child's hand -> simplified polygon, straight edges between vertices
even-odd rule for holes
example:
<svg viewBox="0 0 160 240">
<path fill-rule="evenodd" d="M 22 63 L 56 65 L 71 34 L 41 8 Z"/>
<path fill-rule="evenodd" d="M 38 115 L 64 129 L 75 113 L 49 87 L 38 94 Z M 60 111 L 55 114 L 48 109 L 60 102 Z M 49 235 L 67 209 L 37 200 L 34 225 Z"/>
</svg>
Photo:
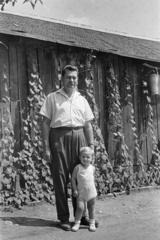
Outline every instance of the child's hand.
<svg viewBox="0 0 160 240">
<path fill-rule="evenodd" d="M 74 190 L 73 192 L 73 196 L 75 197 L 79 197 L 77 196 L 79 195 L 77 190 Z"/>
</svg>

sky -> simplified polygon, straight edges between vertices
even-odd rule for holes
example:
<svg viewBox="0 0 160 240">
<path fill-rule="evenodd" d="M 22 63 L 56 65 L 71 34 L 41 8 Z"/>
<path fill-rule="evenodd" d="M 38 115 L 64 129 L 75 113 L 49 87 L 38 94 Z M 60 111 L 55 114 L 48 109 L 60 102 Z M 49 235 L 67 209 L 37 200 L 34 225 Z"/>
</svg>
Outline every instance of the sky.
<svg viewBox="0 0 160 240">
<path fill-rule="evenodd" d="M 160 0 L 42 0 L 44 4 L 37 3 L 34 10 L 28 2 L 23 4 L 24 0 L 17 0 L 17 3 L 13 8 L 11 4 L 7 4 L 4 11 L 14 13 L 24 14 L 34 16 L 54 19 L 60 21 L 64 21 L 73 24 L 84 25 L 88 28 L 92 28 L 100 30 L 131 36 L 156 40 L 160 41 Z"/>
</svg>

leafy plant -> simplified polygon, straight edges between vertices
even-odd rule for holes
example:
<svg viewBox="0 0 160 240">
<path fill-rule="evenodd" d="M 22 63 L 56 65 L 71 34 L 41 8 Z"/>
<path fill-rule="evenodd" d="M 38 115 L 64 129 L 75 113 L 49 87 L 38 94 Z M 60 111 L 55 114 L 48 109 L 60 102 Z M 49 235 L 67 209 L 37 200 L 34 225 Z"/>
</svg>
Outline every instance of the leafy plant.
<svg viewBox="0 0 160 240">
<path fill-rule="evenodd" d="M 131 157 L 129 154 L 128 147 L 125 142 L 124 137 L 123 125 L 122 116 L 122 111 L 121 102 L 117 77 L 115 76 L 113 68 L 111 64 L 108 64 L 108 69 L 107 80 L 108 88 L 107 97 L 109 104 L 109 110 L 108 108 L 109 116 L 109 131 L 113 131 L 114 140 L 116 144 L 116 148 L 114 156 L 114 161 L 116 169 L 117 169 L 116 172 L 118 172 L 118 178 L 114 176 L 113 187 L 113 189 L 115 184 L 117 189 L 118 187 L 120 191 L 122 189 L 130 188 L 132 184 L 133 172 L 133 165 Z"/>
<path fill-rule="evenodd" d="M 23 120 L 24 124 L 23 128 L 25 137 L 24 146 L 23 150 L 19 153 L 19 157 L 16 161 L 20 167 L 21 178 L 23 183 L 24 188 L 29 191 L 31 200 L 36 200 L 46 198 L 50 203 L 54 199 L 53 194 L 53 183 L 51 178 L 51 174 L 49 166 L 43 158 L 43 148 L 41 134 L 41 116 L 39 113 L 41 107 L 45 99 L 45 94 L 44 96 L 43 89 L 41 80 L 37 74 L 31 74 L 31 80 L 29 81 L 30 89 L 30 94 L 28 98 L 29 108 L 30 113 L 27 118 L 28 119 Z"/>
<path fill-rule="evenodd" d="M 51 203 L 55 203 L 55 200 L 53 188 L 53 183 L 51 178 L 51 174 L 49 166 L 43 158 L 43 151 L 42 146 L 41 131 L 40 127 L 41 123 L 41 117 L 39 113 L 41 107 L 44 101 L 45 97 L 43 92 L 42 83 L 38 75 L 39 74 L 32 74 L 29 82 L 30 86 L 30 94 L 28 97 L 29 112 L 31 113 L 27 117 L 27 119 L 23 119 L 24 125 L 23 129 L 25 138 L 23 145 L 23 149 L 18 153 L 18 157 L 13 157 L 14 141 L 14 136 L 10 110 L 8 108 L 6 116 L 3 120 L 5 124 L 3 142 L 2 158 L 3 172 L 2 177 L 3 177 L 2 181 L 3 185 L 2 198 L 1 197 L 2 204 L 10 204 L 19 207 L 30 202 L 39 200 L 44 199 Z M 18 186 L 18 191 L 16 188 L 16 177 L 20 178 L 21 186 Z M 11 191 L 7 191 L 9 188 Z"/>
<path fill-rule="evenodd" d="M 142 78 L 143 84 L 143 93 L 146 99 L 146 107 L 148 115 L 147 124 L 147 133 L 148 131 L 150 135 L 152 140 L 152 159 L 151 163 L 155 165 L 155 166 L 158 165 L 158 161 L 160 160 L 160 150 L 158 148 L 158 144 L 157 139 L 155 134 L 155 130 L 153 122 L 153 116 L 154 118 L 153 112 L 153 108 L 151 102 L 151 97 L 150 97 L 147 85 L 148 85 L 147 82 L 148 75 L 145 75 L 143 79 Z"/>
<path fill-rule="evenodd" d="M 14 5 L 15 7 L 15 5 L 17 1 L 18 0 L 1 0 L 0 3 L 1 6 L 2 4 L 1 9 L 3 11 L 6 5 L 6 4 L 11 3 L 13 7 Z M 23 3 L 29 2 L 31 5 L 33 9 L 34 9 L 38 1 L 39 2 L 42 4 L 43 4 L 43 1 L 41 0 L 24 0 Z"/>
<path fill-rule="evenodd" d="M 92 124 L 94 136 L 95 156 L 95 165 L 96 169 L 95 178 L 97 190 L 99 195 L 105 194 L 111 191 L 112 182 L 113 182 L 111 175 L 112 173 L 112 167 L 110 163 L 108 153 L 107 153 L 102 134 L 97 122 L 97 109 L 94 95 L 93 94 L 93 80 L 86 79 L 86 97 L 92 108 L 95 118 Z"/>
<path fill-rule="evenodd" d="M 103 195 L 111 191 L 112 182 L 112 167 L 110 163 L 108 154 L 105 147 L 104 140 L 102 135 L 101 130 L 98 125 L 97 118 L 98 120 L 98 109 L 96 103 L 94 91 L 95 93 L 95 90 L 93 84 L 93 76 L 91 70 L 92 72 L 91 66 L 92 66 L 91 62 L 96 57 L 91 55 L 93 54 L 86 54 L 85 58 L 84 59 L 84 64 L 86 69 L 87 75 L 85 81 L 86 85 L 85 92 L 85 96 L 89 103 L 94 115 L 94 119 L 92 123 L 94 138 L 95 161 L 96 172 L 95 173 L 95 181 L 98 194 L 99 195 Z M 82 66 L 82 61 L 81 64 Z"/>
<path fill-rule="evenodd" d="M 16 169 L 14 167 L 14 161 L 15 159 L 13 155 L 14 151 L 14 135 L 12 121 L 10 111 L 10 98 L 6 96 L 6 97 L 2 99 L 3 101 L 3 120 L 2 118 L 4 130 L 2 140 L 2 152 L 1 165 L 3 170 L 2 171 L 2 185 L 4 190 L 8 190 L 10 191 L 15 188 Z M 3 201 L 3 197 L 1 200 Z"/>
<path fill-rule="evenodd" d="M 98 109 L 95 98 L 94 80 L 92 70 L 92 61 L 96 57 L 89 53 L 84 53 L 78 62 L 80 68 L 83 68 L 86 75 L 85 82 L 85 96 L 91 107 L 95 118 L 92 124 L 94 136 L 95 158 L 95 165 L 96 169 L 95 176 L 96 187 L 99 196 L 104 195 L 110 192 L 126 190 L 129 194 L 131 187 L 137 187 L 155 184 L 160 184 L 159 166 L 160 152 L 157 146 L 157 142 L 153 122 L 153 110 L 147 86 L 147 82 L 145 78 L 143 80 L 143 93 L 146 99 L 146 107 L 148 111 L 147 127 L 152 139 L 152 163 L 147 170 L 144 169 L 143 158 L 140 152 L 140 148 L 135 119 L 135 115 L 132 100 L 132 93 L 131 83 L 127 75 L 125 77 L 127 88 L 127 101 L 130 108 L 130 120 L 134 143 L 135 147 L 134 152 L 134 156 L 141 169 L 137 172 L 133 173 L 133 167 L 132 158 L 129 154 L 128 148 L 125 142 L 122 118 L 122 109 L 118 83 L 118 79 L 114 74 L 113 68 L 111 64 L 108 65 L 106 81 L 107 85 L 107 90 L 106 95 L 108 103 L 109 121 L 109 131 L 112 131 L 116 147 L 114 157 L 114 169 L 110 163 L 110 158 L 107 152 L 102 133 L 97 120 L 99 116 Z M 54 188 L 51 176 L 50 167 L 43 158 L 43 154 L 41 134 L 41 117 L 39 114 L 40 109 L 46 97 L 43 91 L 42 83 L 38 73 L 33 73 L 30 75 L 29 86 L 28 107 L 27 111 L 28 115 L 26 119 L 23 119 L 23 132 L 24 138 L 22 150 L 18 153 L 18 157 L 14 157 L 14 134 L 11 116 L 10 105 L 10 98 L 6 96 L 3 100 L 4 108 L 4 114 L 3 118 L 4 132 L 2 142 L 2 158 L 1 163 L 3 168 L 2 175 L 2 179 L 1 204 L 15 206 L 19 208 L 25 204 L 30 202 L 44 199 L 51 203 L 55 203 Z M 7 84 L 5 89 L 8 89 Z"/>
<path fill-rule="evenodd" d="M 130 107 L 129 111 L 130 109 L 129 115 L 130 117 L 131 129 L 133 137 L 134 145 L 134 158 L 135 162 L 139 165 L 139 171 L 140 171 L 144 172 L 145 170 L 144 169 L 143 158 L 141 154 L 139 140 L 138 135 L 138 131 L 136 126 L 135 115 L 135 114 L 132 101 L 133 97 L 132 95 L 133 91 L 131 86 L 132 86 L 131 82 L 128 75 L 125 73 L 126 88 L 127 92 L 126 101 Z"/>
</svg>

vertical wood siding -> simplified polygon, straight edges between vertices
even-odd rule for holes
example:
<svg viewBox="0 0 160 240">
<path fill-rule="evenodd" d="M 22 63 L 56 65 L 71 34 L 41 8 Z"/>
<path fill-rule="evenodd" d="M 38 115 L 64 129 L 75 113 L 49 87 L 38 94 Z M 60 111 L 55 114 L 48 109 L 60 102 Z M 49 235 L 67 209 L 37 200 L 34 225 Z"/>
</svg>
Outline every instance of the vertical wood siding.
<svg viewBox="0 0 160 240">
<path fill-rule="evenodd" d="M 83 50 L 72 48 L 65 47 L 61 48 L 57 45 L 52 44 L 50 49 L 51 43 L 45 43 L 41 41 L 36 41 L 19 38 L 16 41 L 11 37 L 3 37 L 3 41 L 8 48 L 3 45 L 0 45 L 0 153 L 2 147 L 1 142 L 4 124 L 2 120 L 7 106 L 2 101 L 3 97 L 8 96 L 11 100 L 10 105 L 12 120 L 14 128 L 15 140 L 15 155 L 23 146 L 24 137 L 23 130 L 23 123 L 22 119 L 25 119 L 29 113 L 29 109 L 27 104 L 27 97 L 29 93 L 29 82 L 32 78 L 32 74 L 39 72 L 43 85 L 44 91 L 46 95 L 53 91 L 55 91 L 60 87 L 60 83 L 58 74 L 66 64 L 70 64 L 77 65 L 80 55 Z M 135 114 L 136 126 L 138 130 L 137 134 L 139 135 L 141 150 L 145 164 L 150 163 L 152 155 L 152 143 L 150 135 L 146 133 L 147 120 L 146 101 L 144 98 L 142 88 L 143 65 L 144 61 L 129 58 L 121 57 L 117 55 L 99 53 L 92 64 L 92 72 L 94 83 L 95 96 L 99 112 L 99 116 L 98 123 L 101 129 L 108 152 L 113 166 L 114 164 L 114 158 L 115 144 L 113 140 L 113 134 L 108 131 L 108 120 L 106 90 L 107 86 L 106 77 L 106 66 L 104 60 L 109 61 L 113 66 L 115 74 L 119 81 L 119 86 L 123 111 L 123 122 L 125 138 L 125 141 L 129 148 L 130 155 L 133 156 L 134 145 L 130 121 L 129 107 L 126 103 L 126 84 L 124 76 L 124 72 L 128 75 L 132 82 L 133 96 L 133 103 Z M 155 132 L 160 146 L 160 95 L 153 97 L 152 98 L 152 102 L 154 113 L 154 122 Z M 85 78 L 88 77 L 85 66 L 80 70 L 79 79 L 79 91 L 83 94 L 85 90 Z M 157 66 L 160 64 L 154 63 L 152 65 L 156 64 Z M 6 86 L 8 86 L 8 92 Z"/>
</svg>

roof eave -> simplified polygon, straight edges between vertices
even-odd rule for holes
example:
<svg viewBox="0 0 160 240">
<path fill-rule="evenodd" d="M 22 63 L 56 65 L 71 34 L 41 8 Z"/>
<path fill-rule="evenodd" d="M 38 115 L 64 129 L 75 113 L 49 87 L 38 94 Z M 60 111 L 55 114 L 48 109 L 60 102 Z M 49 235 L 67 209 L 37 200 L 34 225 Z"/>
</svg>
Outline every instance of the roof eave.
<svg viewBox="0 0 160 240">
<path fill-rule="evenodd" d="M 37 36 L 27 33 L 28 32 L 14 31 L 16 30 L 10 31 L 1 29 L 0 31 L 1 33 L 10 35 L 23 37 L 35 39 L 43 41 L 47 41 L 49 42 L 56 43 L 69 46 L 78 47 L 78 48 L 91 49 L 95 51 L 107 53 L 109 53 L 125 57 L 129 57 L 131 58 L 143 60 L 148 61 L 160 62 L 160 57 L 159 59 L 155 58 L 150 58 L 146 56 L 144 57 L 135 55 L 127 54 L 122 54 L 117 51 L 118 50 L 111 49 L 107 49 L 107 50 L 95 48 L 96 47 L 91 48 L 91 47 L 89 48 L 83 45 L 81 45 L 77 43 L 70 41 L 63 41 L 58 39 L 54 40 L 50 38 L 47 38 L 42 36 L 36 35 Z"/>
</svg>

